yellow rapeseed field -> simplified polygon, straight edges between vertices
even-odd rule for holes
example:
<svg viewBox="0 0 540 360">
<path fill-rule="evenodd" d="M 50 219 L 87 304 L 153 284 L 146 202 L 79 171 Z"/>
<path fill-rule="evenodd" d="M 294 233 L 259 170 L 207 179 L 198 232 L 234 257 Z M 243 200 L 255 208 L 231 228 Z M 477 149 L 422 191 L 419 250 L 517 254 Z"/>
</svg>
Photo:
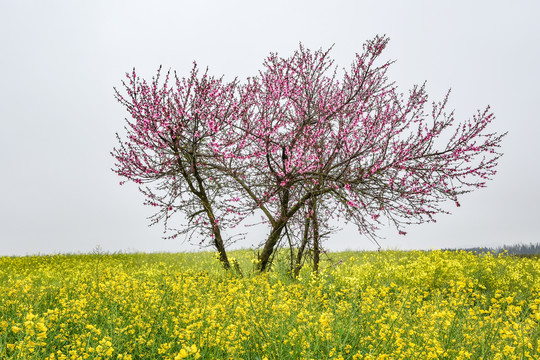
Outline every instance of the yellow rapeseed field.
<svg viewBox="0 0 540 360">
<path fill-rule="evenodd" d="M 299 279 L 292 280 L 286 275 L 287 261 L 286 252 L 280 253 L 273 270 L 263 275 L 252 273 L 253 251 L 231 252 L 243 269 L 243 274 L 225 273 L 211 253 L 66 255 L 0 258 L 0 359 L 165 359 L 441 359 L 540 359 L 540 267 L 539 260 L 506 256 L 476 255 L 464 252 L 350 252 L 330 254 L 317 277 L 304 268 Z"/>
</svg>

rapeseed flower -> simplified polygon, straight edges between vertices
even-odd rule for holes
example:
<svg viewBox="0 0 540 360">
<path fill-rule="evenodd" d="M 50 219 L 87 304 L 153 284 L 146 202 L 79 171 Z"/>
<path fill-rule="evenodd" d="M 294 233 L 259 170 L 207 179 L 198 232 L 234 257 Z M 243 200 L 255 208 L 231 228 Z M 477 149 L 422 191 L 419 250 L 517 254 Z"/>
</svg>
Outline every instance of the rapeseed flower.
<svg viewBox="0 0 540 360">
<path fill-rule="evenodd" d="M 368 359 L 449 358 L 511 358 L 515 352 L 533 360 L 539 356 L 540 286 L 540 267 L 537 261 L 507 257 L 479 256 L 463 252 L 389 252 L 376 253 L 350 253 L 337 255 L 348 260 L 339 266 L 322 266 L 322 273 L 313 277 L 306 268 L 298 279 L 292 280 L 276 271 L 261 275 L 247 273 L 240 277 L 224 272 L 209 254 L 162 254 L 102 255 L 97 271 L 96 259 L 90 256 L 72 256 L 0 258 L 0 264 L 8 276 L 0 286 L 0 292 L 8 295 L 0 298 L 0 358 L 72 359 L 99 358 L 103 359 L 162 358 L 168 360 L 206 358 L 300 358 Z M 245 269 L 251 268 L 253 255 L 246 251 L 234 254 L 239 266 Z"/>
</svg>

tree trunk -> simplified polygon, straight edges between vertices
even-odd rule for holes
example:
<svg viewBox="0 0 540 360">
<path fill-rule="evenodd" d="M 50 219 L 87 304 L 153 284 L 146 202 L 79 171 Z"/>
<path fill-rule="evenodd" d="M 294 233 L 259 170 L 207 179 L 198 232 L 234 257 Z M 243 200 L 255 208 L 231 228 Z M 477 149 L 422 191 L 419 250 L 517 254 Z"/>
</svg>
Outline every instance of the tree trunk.
<svg viewBox="0 0 540 360">
<path fill-rule="evenodd" d="M 268 239 L 267 240 L 263 249 L 259 256 L 258 269 L 261 273 L 262 272 L 266 271 L 268 266 L 269 266 L 270 258 L 273 252 L 274 248 L 278 241 L 281 235 L 281 233 L 286 223 L 287 222 L 281 219 L 276 222 L 276 223 Z"/>
<path fill-rule="evenodd" d="M 219 226 L 216 222 L 216 220 L 213 214 L 209 203 L 205 196 L 201 199 L 209 220 L 212 227 L 212 232 L 214 236 L 213 242 L 215 247 L 219 254 L 219 259 L 222 265 L 225 270 L 230 270 L 231 267 L 228 259 L 224 245 Z"/>
<path fill-rule="evenodd" d="M 307 218 L 305 224 L 304 233 L 301 245 L 298 251 L 296 258 L 296 263 L 294 268 L 293 275 L 296 279 L 297 278 L 302 267 L 302 260 L 305 248 L 308 242 L 309 236 L 309 228 L 310 218 Z"/>
<path fill-rule="evenodd" d="M 199 198 L 209 220 L 214 238 L 213 243 L 219 254 L 219 259 L 224 269 L 228 271 L 231 267 L 227 257 L 225 248 L 218 223 L 217 223 L 213 213 L 211 204 L 207 197 L 204 184 L 198 170 L 197 160 L 195 156 L 194 152 L 188 153 L 187 157 L 188 159 L 188 164 L 191 164 L 189 171 L 182 160 L 179 149 L 176 146 L 174 149 L 180 172 L 186 181 L 191 192 Z M 193 176 L 197 182 L 197 186 L 191 181 L 191 176 Z"/>
<path fill-rule="evenodd" d="M 213 242 L 215 247 L 219 254 L 219 259 L 222 265 L 225 270 L 230 270 L 231 266 L 227 257 L 225 248 L 221 234 L 219 225 L 216 221 L 210 202 L 207 197 L 205 189 L 202 180 L 196 171 L 194 174 L 199 186 L 199 190 L 197 194 L 199 197 L 209 220 L 214 238 Z"/>
<path fill-rule="evenodd" d="M 320 252 L 320 248 L 319 229 L 319 225 L 317 217 L 316 201 L 313 199 L 310 204 L 313 211 L 313 219 L 312 217 L 313 225 L 313 272 L 317 274 L 319 270 Z"/>
<path fill-rule="evenodd" d="M 260 272 L 266 271 L 268 266 L 270 265 L 269 262 L 275 246 L 279 240 L 283 229 L 287 223 L 288 219 L 289 189 L 285 188 L 283 191 L 281 199 L 281 205 L 280 218 L 275 222 L 271 233 L 264 246 L 262 253 L 260 254 L 258 268 Z"/>
<path fill-rule="evenodd" d="M 219 254 L 219 259 L 222 265 L 225 270 L 230 270 L 231 267 L 227 256 L 223 241 L 221 235 L 220 230 L 217 224 L 213 224 L 214 244 Z"/>
</svg>

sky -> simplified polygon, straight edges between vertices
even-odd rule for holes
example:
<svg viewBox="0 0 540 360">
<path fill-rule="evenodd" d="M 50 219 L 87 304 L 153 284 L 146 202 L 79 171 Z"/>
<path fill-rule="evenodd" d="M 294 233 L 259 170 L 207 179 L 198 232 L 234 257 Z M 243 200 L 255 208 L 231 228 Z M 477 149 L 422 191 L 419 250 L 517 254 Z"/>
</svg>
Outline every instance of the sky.
<svg viewBox="0 0 540 360">
<path fill-rule="evenodd" d="M 147 226 L 153 209 L 143 206 L 143 197 L 134 185 L 119 186 L 120 178 L 111 171 L 114 162 L 110 152 L 117 144 L 115 133 L 123 134 L 126 112 L 114 98 L 113 86 L 120 87 L 125 73 L 135 67 L 141 75 L 149 79 L 161 65 L 187 76 L 193 62 L 228 80 L 256 75 L 270 51 L 288 58 L 301 43 L 312 50 L 334 46 L 331 55 L 338 66 L 348 68 L 366 40 L 385 33 L 391 40 L 381 58 L 396 61 L 388 75 L 405 94 L 413 85 L 425 82 L 432 100 L 441 100 L 449 88 L 453 89 L 449 104 L 455 111 L 457 121 L 468 119 L 489 104 L 496 116 L 491 131 L 508 133 L 502 144 L 502 153 L 497 174 L 487 187 L 461 197 L 459 209 L 451 201 L 444 207 L 453 214 L 437 216 L 437 223 L 409 226 L 407 236 L 399 236 L 395 230 L 383 230 L 379 242 L 383 249 L 429 249 L 540 243 L 539 209 L 540 194 L 538 156 L 540 85 L 540 2 L 536 1 L 269 1 L 56 1 L 0 1 L 0 103 L 1 107 L 0 150 L 0 256 L 91 252 L 99 248 L 107 252 L 128 251 L 155 252 L 197 251 L 201 247 L 181 240 L 163 240 L 163 226 Z M 373 250 L 378 247 L 346 226 L 323 244 L 330 250 Z M 254 248 L 264 238 L 267 228 L 249 227 L 245 238 L 232 247 Z"/>
</svg>

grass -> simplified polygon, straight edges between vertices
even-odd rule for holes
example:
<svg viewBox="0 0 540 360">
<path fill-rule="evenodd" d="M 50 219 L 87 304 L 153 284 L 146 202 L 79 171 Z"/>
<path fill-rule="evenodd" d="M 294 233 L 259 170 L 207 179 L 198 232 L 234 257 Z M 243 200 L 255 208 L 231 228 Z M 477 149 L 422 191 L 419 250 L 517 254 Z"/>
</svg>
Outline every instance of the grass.
<svg viewBox="0 0 540 360">
<path fill-rule="evenodd" d="M 253 252 L 236 251 L 231 253 L 243 270 L 243 276 L 224 272 L 212 253 L 146 254 L 112 254 L 66 255 L 0 258 L 0 359 L 356 359 L 537 359 L 540 355 L 540 266 L 537 258 L 483 255 L 478 256 L 465 252 L 402 252 L 398 251 L 333 253 L 323 262 L 321 274 L 315 276 L 305 267 L 299 279 L 293 280 L 286 274 L 287 252 L 279 253 L 273 271 L 262 275 L 253 273 Z"/>
</svg>

